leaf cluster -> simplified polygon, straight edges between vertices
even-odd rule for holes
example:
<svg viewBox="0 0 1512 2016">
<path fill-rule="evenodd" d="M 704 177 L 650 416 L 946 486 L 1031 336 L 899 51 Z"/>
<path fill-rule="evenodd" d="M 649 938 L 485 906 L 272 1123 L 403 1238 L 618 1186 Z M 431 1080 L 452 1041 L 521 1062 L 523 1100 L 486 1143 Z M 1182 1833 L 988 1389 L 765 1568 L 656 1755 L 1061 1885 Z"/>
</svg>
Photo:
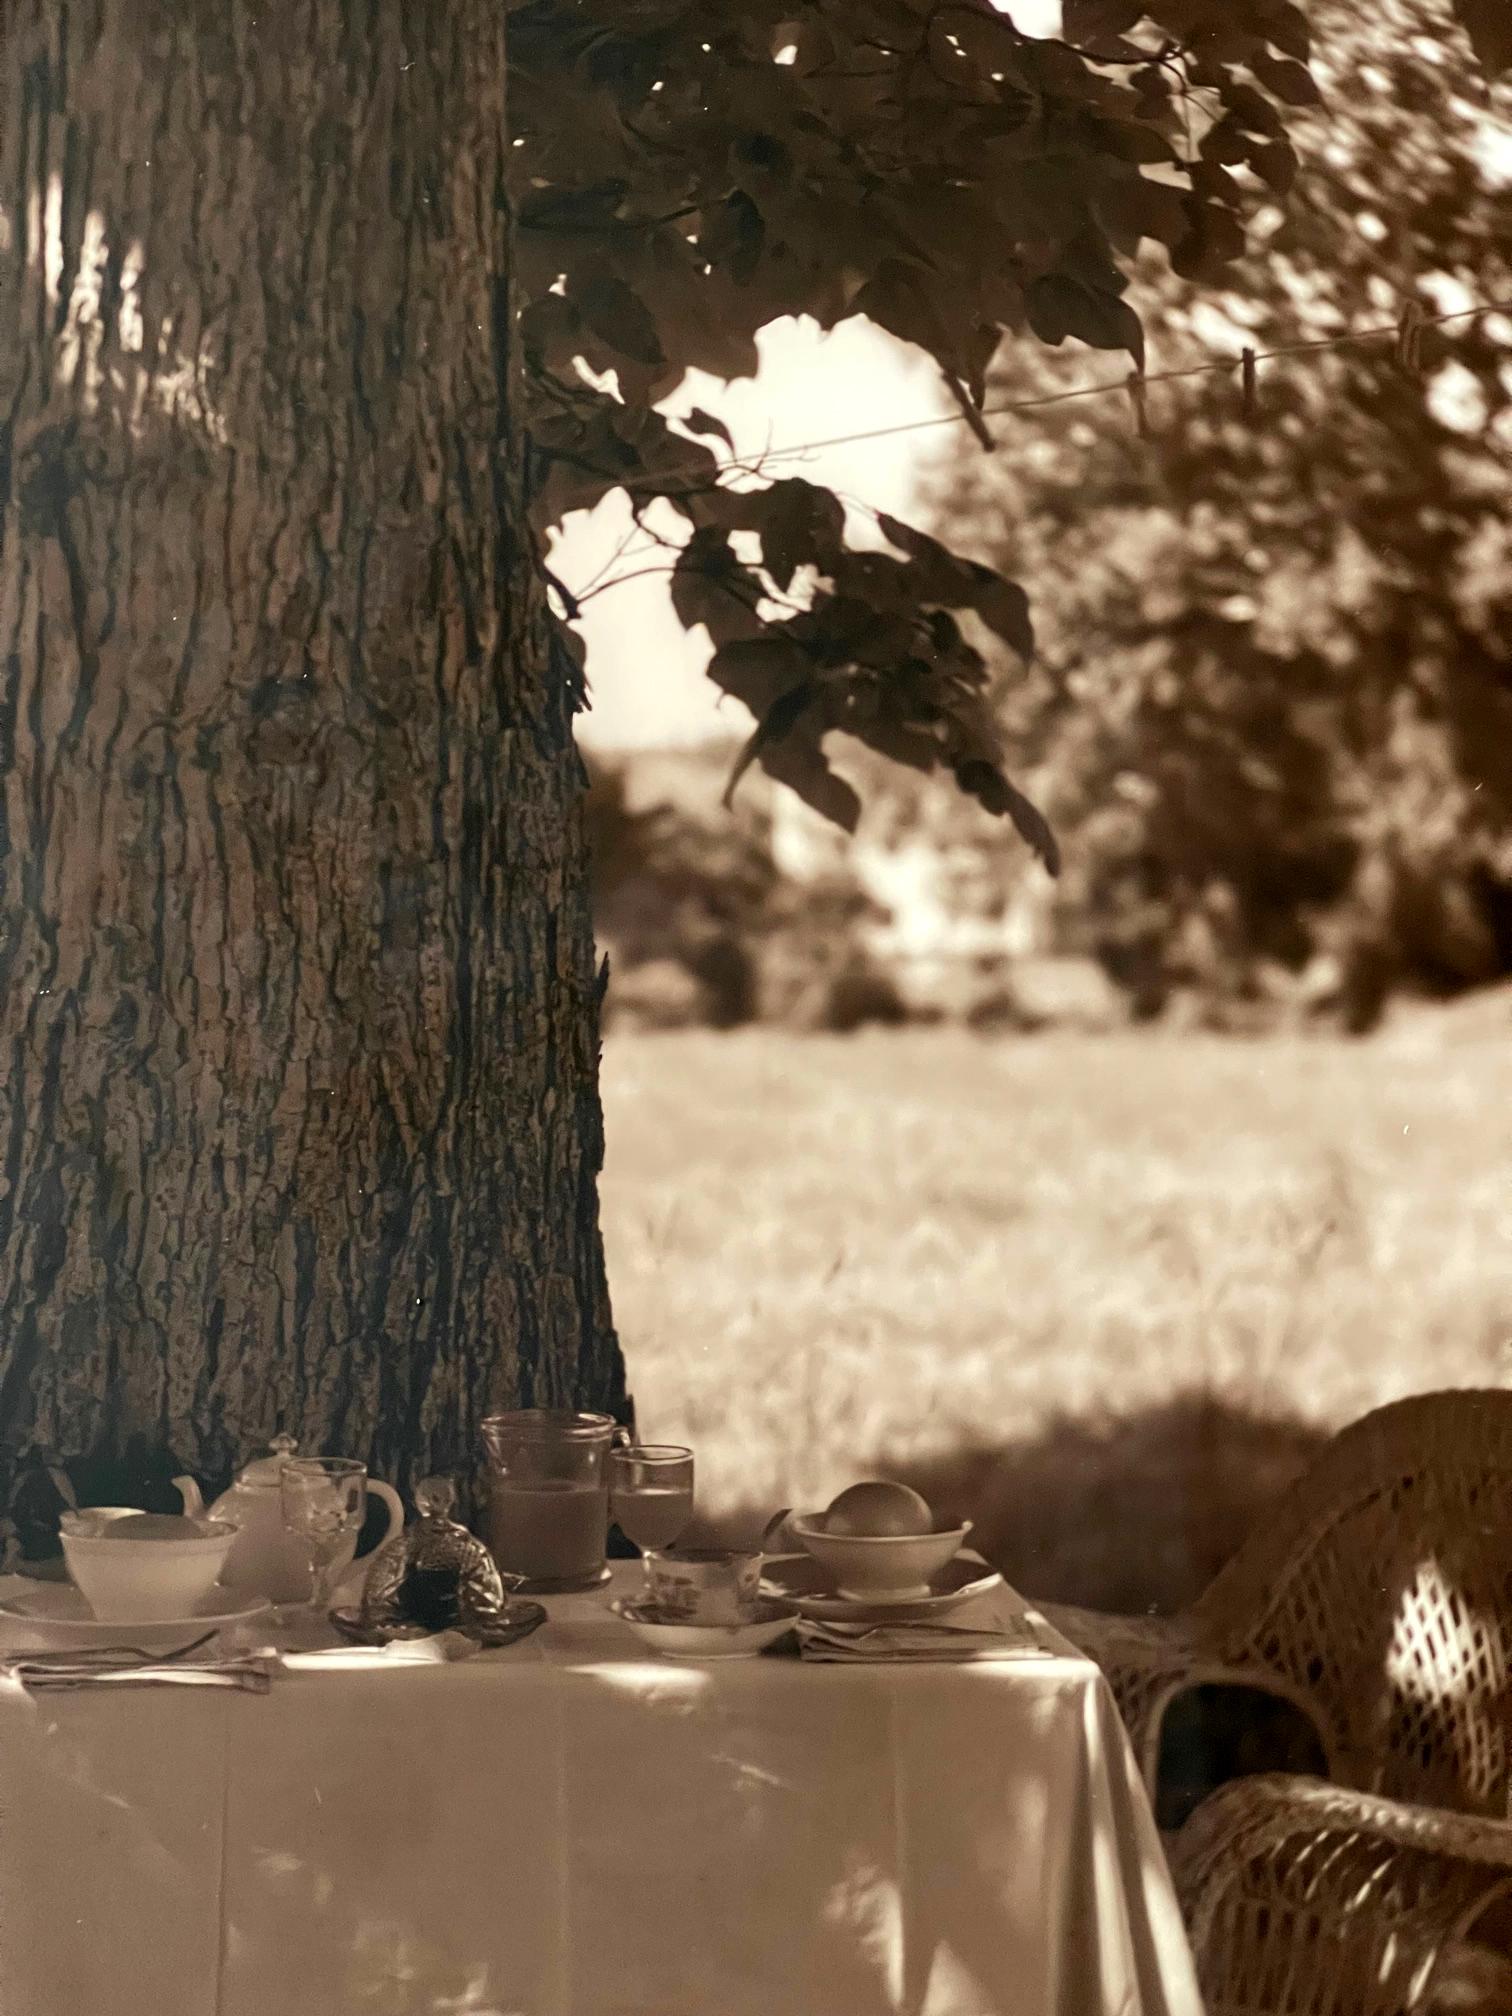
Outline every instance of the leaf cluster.
<svg viewBox="0 0 1512 2016">
<path fill-rule="evenodd" d="M 757 717 L 747 754 L 845 824 L 856 802 L 825 759 L 824 737 L 837 728 L 906 763 L 938 765 L 1051 859 L 1049 832 L 1009 780 L 989 680 L 962 618 L 979 618 L 1028 660 L 1034 646 L 1023 593 L 907 527 L 884 527 L 890 554 L 859 548 L 840 501 L 820 487 L 740 463 L 718 422 L 680 397 L 691 370 L 728 381 L 755 374 L 758 331 L 785 316 L 809 317 L 825 330 L 859 316 L 929 355 L 981 440 L 988 374 L 1001 347 L 1082 345 L 1144 359 L 1144 334 L 1128 285 L 1141 254 L 1158 247 L 1164 268 L 1197 286 L 1216 287 L 1242 254 L 1256 202 L 1285 197 L 1298 171 L 1289 122 L 1318 100 L 1306 14 L 1289 0 L 1066 0 L 1063 39 L 1032 39 L 985 0 L 549 0 L 518 0 L 509 13 L 516 248 L 536 519 L 544 529 L 622 489 L 641 523 L 653 506 L 671 515 L 676 608 L 714 638 L 713 676 Z M 1501 33 L 1479 0 L 1462 0 L 1490 59 L 1501 53 Z"/>
<path fill-rule="evenodd" d="M 1140 321 L 1126 298 L 1128 263 L 1147 238 L 1192 276 L 1215 275 L 1243 248 L 1244 190 L 1204 142 L 1208 127 L 1228 121 L 1222 152 L 1279 188 L 1294 172 L 1281 107 L 1309 95 L 1306 22 L 1291 0 L 1264 0 L 1237 29 L 1217 0 L 1161 0 L 1149 13 L 1122 0 L 1072 0 L 1065 42 L 1032 41 L 984 0 L 846 0 L 827 6 L 763 0 L 733 10 L 708 0 L 530 0 L 510 15 L 521 341 L 528 375 L 536 514 L 546 527 L 622 488 L 640 517 L 658 503 L 680 522 L 672 599 L 684 622 L 707 624 L 715 649 L 710 672 L 757 720 L 746 754 L 836 819 L 854 823 L 856 796 L 831 770 L 822 743 L 837 728 L 908 764 L 943 767 L 990 810 L 1009 816 L 1048 860 L 1050 834 L 1008 778 L 983 658 L 961 618 L 976 616 L 1027 660 L 1034 645 L 1023 591 L 893 520 L 881 528 L 890 550 L 856 546 L 841 502 L 820 486 L 739 466 L 711 416 L 669 407 L 690 369 L 728 380 L 755 373 L 757 331 L 783 316 L 808 316 L 825 329 L 858 315 L 929 353 L 964 409 L 979 416 L 992 359 L 1006 333 L 1144 355 Z"/>
</svg>

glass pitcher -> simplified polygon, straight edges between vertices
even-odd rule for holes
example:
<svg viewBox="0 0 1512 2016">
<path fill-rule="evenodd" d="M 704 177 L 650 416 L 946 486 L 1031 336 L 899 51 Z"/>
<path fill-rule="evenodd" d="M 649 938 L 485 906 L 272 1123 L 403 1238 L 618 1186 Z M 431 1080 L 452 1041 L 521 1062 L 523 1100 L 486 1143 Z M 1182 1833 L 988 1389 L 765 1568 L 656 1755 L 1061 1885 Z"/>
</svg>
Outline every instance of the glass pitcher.
<svg viewBox="0 0 1512 2016">
<path fill-rule="evenodd" d="M 521 1409 L 489 1416 L 480 1426 L 490 1465 L 484 1536 L 502 1575 L 525 1578 L 521 1586 L 530 1593 L 550 1593 L 594 1587 L 607 1578 L 608 1487 L 605 1458 L 612 1445 L 632 1439 L 610 1416 L 559 1409 Z"/>
</svg>

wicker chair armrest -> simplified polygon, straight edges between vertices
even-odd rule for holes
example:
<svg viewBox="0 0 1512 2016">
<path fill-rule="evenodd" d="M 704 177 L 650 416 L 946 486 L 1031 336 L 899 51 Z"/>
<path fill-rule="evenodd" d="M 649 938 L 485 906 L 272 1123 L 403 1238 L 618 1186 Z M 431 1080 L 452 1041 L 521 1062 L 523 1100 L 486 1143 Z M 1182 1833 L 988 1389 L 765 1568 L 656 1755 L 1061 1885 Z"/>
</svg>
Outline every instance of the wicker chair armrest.
<svg viewBox="0 0 1512 2016">
<path fill-rule="evenodd" d="M 1210 1795 L 1167 1846 L 1210 2016 L 1253 2009 L 1393 2011 L 1424 2006 L 1428 1992 L 1466 1966 L 1506 1966 L 1499 1956 L 1476 1947 L 1470 1936 L 1477 1919 L 1512 1896 L 1512 1824 L 1410 1805 L 1307 1779 L 1277 1775 L 1236 1780 Z"/>
<path fill-rule="evenodd" d="M 1232 1660 L 1190 1617 L 1158 1618 L 1127 1617 L 1063 1606 L 1041 1605 L 1040 1612 L 1047 1622 L 1097 1663 L 1106 1675 L 1131 1740 L 1139 1768 L 1151 1797 L 1160 1805 L 1161 1732 L 1168 1707 L 1190 1689 L 1209 1686 L 1245 1688 L 1288 1702 L 1315 1732 L 1322 1761 L 1330 1771 L 1337 1765 L 1326 1719 L 1307 1694 L 1284 1676 L 1261 1664 Z"/>
<path fill-rule="evenodd" d="M 1512 1873 L 1512 1821 L 1405 1802 L 1344 1787 L 1310 1777 L 1270 1774 L 1236 1780 L 1211 1794 L 1175 1838 L 1172 1869 L 1197 1875 L 1213 1860 L 1257 1855 L 1305 1838 L 1348 1835 L 1390 1849 L 1479 1864 Z"/>
</svg>

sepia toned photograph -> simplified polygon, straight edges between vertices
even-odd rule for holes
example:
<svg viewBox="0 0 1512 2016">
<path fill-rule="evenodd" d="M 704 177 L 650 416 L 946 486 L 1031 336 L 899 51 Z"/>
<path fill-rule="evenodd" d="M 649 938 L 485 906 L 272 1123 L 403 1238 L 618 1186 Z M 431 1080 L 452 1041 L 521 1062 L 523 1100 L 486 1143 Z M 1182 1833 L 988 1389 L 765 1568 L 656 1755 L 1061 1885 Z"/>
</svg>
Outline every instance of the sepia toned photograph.
<svg viewBox="0 0 1512 2016">
<path fill-rule="evenodd" d="M 1512 2016 L 1512 0 L 0 0 L 0 2016 Z"/>
</svg>

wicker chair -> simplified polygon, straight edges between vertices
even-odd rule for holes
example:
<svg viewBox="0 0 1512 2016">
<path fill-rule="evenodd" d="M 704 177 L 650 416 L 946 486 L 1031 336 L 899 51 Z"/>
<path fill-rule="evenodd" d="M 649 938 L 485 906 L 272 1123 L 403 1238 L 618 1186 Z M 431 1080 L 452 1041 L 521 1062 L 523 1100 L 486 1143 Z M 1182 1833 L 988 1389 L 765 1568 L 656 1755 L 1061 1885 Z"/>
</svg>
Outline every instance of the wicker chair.
<svg viewBox="0 0 1512 2016">
<path fill-rule="evenodd" d="M 1204 1683 L 1245 1685 L 1290 1702 L 1314 1722 L 1333 1781 L 1469 1810 L 1505 1810 L 1510 1734 L 1495 1705 L 1512 1663 L 1512 1393 L 1494 1390 L 1429 1394 L 1394 1403 L 1347 1427 L 1190 1609 L 1176 1618 L 1122 1618 L 1061 1606 L 1043 1605 L 1044 1614 L 1107 1672 L 1148 1785 L 1156 1789 L 1162 1721 L 1176 1696 Z"/>
<path fill-rule="evenodd" d="M 1170 1844 L 1173 1868 L 1187 1913 L 1211 2016 L 1272 2016 L 1279 2011 L 1379 2016 L 1452 2003 L 1446 1983 L 1474 1951 L 1464 1945 L 1475 1923 L 1512 1900 L 1512 1719 L 1507 1710 L 1512 1654 L 1512 1392 L 1430 1393 L 1383 1408 L 1341 1433 L 1268 1523 L 1183 1618 L 1149 1625 L 1059 1609 L 1054 1621 L 1105 1665 L 1153 1789 L 1164 1713 L 1183 1687 L 1232 1679 L 1292 1701 L 1312 1715 L 1335 1783 L 1276 1775 L 1236 1780 L 1207 1798 Z M 1512 1971 L 1488 1948 L 1473 1959 L 1480 1983 L 1461 2005 L 1512 2010 Z"/>
</svg>

